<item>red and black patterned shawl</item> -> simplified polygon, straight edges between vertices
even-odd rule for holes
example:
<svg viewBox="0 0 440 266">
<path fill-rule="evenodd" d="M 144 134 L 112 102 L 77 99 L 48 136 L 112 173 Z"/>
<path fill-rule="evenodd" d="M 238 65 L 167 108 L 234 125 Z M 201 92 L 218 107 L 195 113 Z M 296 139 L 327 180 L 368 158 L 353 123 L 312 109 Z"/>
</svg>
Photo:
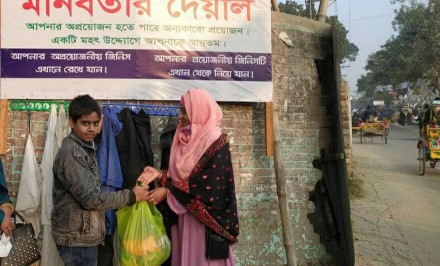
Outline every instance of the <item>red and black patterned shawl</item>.
<svg viewBox="0 0 440 266">
<path fill-rule="evenodd" d="M 198 220 L 219 234 L 233 242 L 238 242 L 237 237 L 239 233 L 239 225 L 237 211 L 233 170 L 232 166 L 231 155 L 229 148 L 229 141 L 226 134 L 222 134 L 207 150 L 200 159 L 196 165 L 187 181 L 177 186 L 167 184 L 171 192 L 187 210 L 197 217 Z"/>
</svg>

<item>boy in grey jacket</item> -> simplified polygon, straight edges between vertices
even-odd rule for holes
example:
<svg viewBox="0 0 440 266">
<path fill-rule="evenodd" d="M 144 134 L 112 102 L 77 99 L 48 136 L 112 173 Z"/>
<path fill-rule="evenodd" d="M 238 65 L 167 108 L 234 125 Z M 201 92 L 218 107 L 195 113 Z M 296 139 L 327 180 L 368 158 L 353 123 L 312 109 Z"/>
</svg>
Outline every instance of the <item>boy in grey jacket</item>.
<svg viewBox="0 0 440 266">
<path fill-rule="evenodd" d="M 99 132 L 102 123 L 100 106 L 90 95 L 80 95 L 73 99 L 69 106 L 69 124 L 72 130 L 69 136 L 65 138 L 58 152 L 53 165 L 54 178 L 53 191 L 54 208 L 51 216 L 53 236 L 62 259 L 65 264 L 70 266 L 83 265 L 97 265 L 98 245 L 104 242 L 105 232 L 105 210 L 121 208 L 128 205 L 132 205 L 137 201 L 146 200 L 148 195 L 148 187 L 135 186 L 132 190 L 125 189 L 115 192 L 102 192 L 96 156 L 97 147 L 93 140 Z"/>
</svg>

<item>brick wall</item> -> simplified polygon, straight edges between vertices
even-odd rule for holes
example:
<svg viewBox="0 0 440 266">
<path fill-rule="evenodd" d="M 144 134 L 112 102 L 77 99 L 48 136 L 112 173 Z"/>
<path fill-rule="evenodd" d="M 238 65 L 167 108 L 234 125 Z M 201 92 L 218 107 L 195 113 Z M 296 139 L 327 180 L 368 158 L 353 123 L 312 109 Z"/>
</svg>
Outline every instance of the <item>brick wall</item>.
<svg viewBox="0 0 440 266">
<path fill-rule="evenodd" d="M 306 216 L 314 210 L 314 205 L 308 200 L 309 192 L 321 176 L 321 172 L 313 168 L 311 161 L 318 156 L 322 138 L 321 126 L 327 122 L 322 116 L 324 105 L 316 69 L 315 60 L 322 60 L 326 58 L 331 26 L 307 19 L 273 12 L 272 17 L 273 74 L 274 98 L 278 109 L 282 146 L 282 154 L 286 177 L 288 205 L 294 237 L 294 245 L 299 265 L 314 265 L 325 264 L 327 260 L 326 251 Z M 241 233 L 239 238 L 240 242 L 234 246 L 237 266 L 257 265 L 282 265 L 286 263 L 275 178 L 273 158 L 265 156 L 265 103 L 238 104 L 234 103 L 220 103 L 224 115 L 223 128 L 229 133 L 237 188 Z M 18 190 L 25 142 L 28 132 L 28 112 L 10 111 L 7 146 L 8 152 L 3 160 L 7 182 L 10 189 L 11 197 L 15 197 Z M 31 132 L 39 164 L 44 146 L 46 125 L 48 116 L 48 112 L 31 112 Z M 159 165 L 159 135 L 166 122 L 166 117 L 153 117 L 151 121 L 153 130 L 153 148 L 157 165 Z M 279 37 L 283 31 L 293 42 L 292 47 L 285 44 Z"/>
<path fill-rule="evenodd" d="M 317 62 L 326 60 L 330 47 L 329 43 L 332 29 L 329 25 L 303 18 L 279 13 L 272 13 L 272 40 L 274 93 L 274 100 L 279 108 L 278 112 L 281 131 L 282 149 L 287 182 L 289 209 L 292 218 L 291 222 L 294 235 L 298 265 L 328 265 L 328 260 L 325 249 L 314 230 L 307 216 L 314 211 L 315 206 L 309 201 L 309 193 L 313 188 L 317 180 L 321 179 L 321 172 L 313 168 L 312 163 L 313 159 L 320 157 L 320 148 L 325 146 L 325 140 L 328 135 L 323 129 L 328 122 L 325 117 L 326 100 L 323 96 L 322 87 L 318 79 Z M 290 48 L 278 37 L 285 32 L 294 45 Z M 274 236 L 279 232 L 281 225 L 275 230 L 270 233 Z"/>
<path fill-rule="evenodd" d="M 347 81 L 343 80 L 341 83 L 341 106 L 343 125 L 343 129 L 345 148 L 345 152 L 347 168 L 347 173 L 349 178 L 353 178 L 353 172 L 352 149 L 352 136 L 351 113 L 351 101 L 350 90 L 349 85 Z"/>
</svg>

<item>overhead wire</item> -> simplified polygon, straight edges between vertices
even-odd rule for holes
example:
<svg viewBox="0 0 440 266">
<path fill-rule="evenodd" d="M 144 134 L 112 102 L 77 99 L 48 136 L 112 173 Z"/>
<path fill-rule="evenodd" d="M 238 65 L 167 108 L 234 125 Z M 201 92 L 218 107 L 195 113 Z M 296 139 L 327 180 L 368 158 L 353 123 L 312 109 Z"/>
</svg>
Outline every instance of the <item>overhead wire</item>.
<svg viewBox="0 0 440 266">
<path fill-rule="evenodd" d="M 371 19 L 377 18 L 384 17 L 394 16 L 396 14 L 382 14 L 384 15 L 380 15 L 374 16 L 366 17 L 351 19 L 350 18 L 348 19 L 349 22 L 352 21 L 366 20 Z M 347 21 L 347 20 L 341 20 L 343 21 Z"/>
</svg>

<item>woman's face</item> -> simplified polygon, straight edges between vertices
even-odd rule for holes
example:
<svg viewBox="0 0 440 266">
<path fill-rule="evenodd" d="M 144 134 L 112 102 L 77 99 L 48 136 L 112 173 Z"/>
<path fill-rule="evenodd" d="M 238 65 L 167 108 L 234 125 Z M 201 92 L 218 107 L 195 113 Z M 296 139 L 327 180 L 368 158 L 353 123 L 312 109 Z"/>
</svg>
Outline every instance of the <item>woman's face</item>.
<svg viewBox="0 0 440 266">
<path fill-rule="evenodd" d="M 185 106 L 181 105 L 180 106 L 180 111 L 178 117 L 180 123 L 182 127 L 184 127 L 190 125 L 190 123 L 186 110 Z"/>
</svg>

